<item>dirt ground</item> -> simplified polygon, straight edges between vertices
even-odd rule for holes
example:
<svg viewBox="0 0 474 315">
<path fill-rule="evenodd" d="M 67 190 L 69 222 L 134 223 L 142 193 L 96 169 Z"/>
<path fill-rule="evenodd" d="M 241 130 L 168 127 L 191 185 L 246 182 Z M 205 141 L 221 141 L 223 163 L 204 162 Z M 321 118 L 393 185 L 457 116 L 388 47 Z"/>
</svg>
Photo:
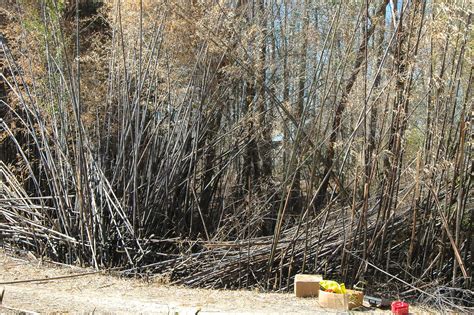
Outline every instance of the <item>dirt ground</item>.
<svg viewBox="0 0 474 315">
<path fill-rule="evenodd" d="M 5 284 L 12 281 L 49 278 L 76 274 L 92 271 L 75 267 L 61 266 L 46 264 L 32 258 L 23 258 L 13 257 L 0 250 L 0 294 L 4 287 L 3 303 L 0 307 L 0 313 L 19 314 L 22 310 L 28 313 L 108 313 L 118 314 L 127 313 L 160 314 L 280 314 L 336 314 L 336 312 L 321 308 L 315 299 L 298 299 L 291 294 L 261 293 L 250 291 L 235 291 L 192 289 L 147 282 L 136 279 L 125 279 L 110 275 L 94 274 L 78 277 L 36 282 Z M 421 308 L 414 308 L 415 313 L 429 313 Z M 383 313 L 373 309 L 366 313 Z"/>
</svg>

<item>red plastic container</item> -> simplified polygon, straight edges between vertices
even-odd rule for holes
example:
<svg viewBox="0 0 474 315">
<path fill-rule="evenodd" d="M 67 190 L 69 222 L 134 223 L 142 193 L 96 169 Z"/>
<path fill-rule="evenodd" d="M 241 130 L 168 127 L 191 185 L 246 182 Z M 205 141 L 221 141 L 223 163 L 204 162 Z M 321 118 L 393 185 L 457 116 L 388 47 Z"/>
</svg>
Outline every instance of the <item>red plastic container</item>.
<svg viewBox="0 0 474 315">
<path fill-rule="evenodd" d="M 409 304 L 401 301 L 393 301 L 391 305 L 391 310 L 393 314 L 402 315 L 408 315 L 409 313 Z"/>
</svg>

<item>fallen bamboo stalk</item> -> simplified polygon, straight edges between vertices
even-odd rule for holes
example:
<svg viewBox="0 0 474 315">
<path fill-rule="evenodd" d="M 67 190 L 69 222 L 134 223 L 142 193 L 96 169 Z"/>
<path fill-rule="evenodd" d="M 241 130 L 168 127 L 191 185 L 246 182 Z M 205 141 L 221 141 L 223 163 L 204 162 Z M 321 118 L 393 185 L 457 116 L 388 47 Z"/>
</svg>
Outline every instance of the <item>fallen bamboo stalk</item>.
<svg viewBox="0 0 474 315">
<path fill-rule="evenodd" d="M 10 281 L 0 282 L 0 285 L 5 285 L 18 284 L 25 283 L 42 282 L 46 282 L 59 280 L 66 279 L 74 278 L 91 275 L 98 274 L 100 273 L 103 274 L 113 269 L 109 269 L 107 270 L 101 270 L 88 272 L 69 275 L 52 277 L 44 278 L 26 279 L 22 280 L 16 280 Z"/>
</svg>

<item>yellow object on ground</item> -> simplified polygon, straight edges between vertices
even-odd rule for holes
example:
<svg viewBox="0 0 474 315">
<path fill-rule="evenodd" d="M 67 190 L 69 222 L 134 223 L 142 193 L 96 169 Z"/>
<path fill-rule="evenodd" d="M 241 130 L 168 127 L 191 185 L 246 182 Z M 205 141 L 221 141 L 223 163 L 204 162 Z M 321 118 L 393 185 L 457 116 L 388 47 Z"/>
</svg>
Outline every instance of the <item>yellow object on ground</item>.
<svg viewBox="0 0 474 315">
<path fill-rule="evenodd" d="M 323 280 L 319 282 L 320 286 L 323 291 L 327 291 L 340 294 L 344 294 L 346 293 L 346 289 L 344 283 L 339 284 L 338 282 L 330 280 Z"/>
</svg>

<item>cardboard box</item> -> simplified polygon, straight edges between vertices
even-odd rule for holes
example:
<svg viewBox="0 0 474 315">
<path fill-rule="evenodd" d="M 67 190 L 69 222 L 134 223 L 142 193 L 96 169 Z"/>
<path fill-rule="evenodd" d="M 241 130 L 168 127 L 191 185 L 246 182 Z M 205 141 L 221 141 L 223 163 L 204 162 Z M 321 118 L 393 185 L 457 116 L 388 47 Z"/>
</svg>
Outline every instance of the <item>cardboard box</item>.
<svg viewBox="0 0 474 315">
<path fill-rule="evenodd" d="M 297 274 L 295 277 L 294 286 L 294 290 L 296 297 L 318 297 L 320 289 L 319 282 L 323 280 L 322 276 L 320 275 L 301 274 Z"/>
<path fill-rule="evenodd" d="M 354 308 L 359 307 L 363 305 L 363 301 L 364 295 L 362 291 L 351 290 L 347 289 L 346 291 L 349 296 L 349 310 L 353 309 Z"/>
<path fill-rule="evenodd" d="M 318 300 L 321 307 L 329 308 L 337 310 L 350 310 L 357 307 L 361 306 L 363 302 L 363 294 L 361 291 L 349 290 L 348 289 L 346 294 L 342 294 L 327 292 L 320 290 L 319 294 L 319 298 Z"/>
</svg>

